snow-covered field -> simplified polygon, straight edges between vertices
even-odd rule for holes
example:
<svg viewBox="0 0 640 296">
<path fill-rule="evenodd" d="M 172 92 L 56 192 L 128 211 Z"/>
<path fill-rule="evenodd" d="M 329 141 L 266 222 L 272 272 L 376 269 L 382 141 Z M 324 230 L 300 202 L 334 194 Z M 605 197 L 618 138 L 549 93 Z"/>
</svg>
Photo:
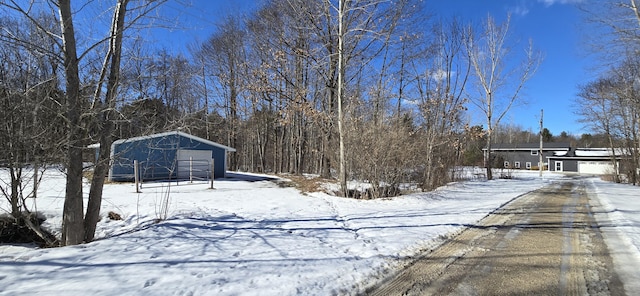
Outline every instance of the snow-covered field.
<svg viewBox="0 0 640 296">
<path fill-rule="evenodd" d="M 0 295 L 108 295 L 329 295 L 356 294 L 375 282 L 385 270 L 399 266 L 418 251 L 435 246 L 445 237 L 482 218 L 495 209 L 520 195 L 558 180 L 560 175 L 546 173 L 542 179 L 535 173 L 518 173 L 515 180 L 473 181 L 451 184 L 429 193 L 420 193 L 384 200 L 358 200 L 339 198 L 322 193 L 302 194 L 294 188 L 281 188 L 274 182 L 258 177 L 216 180 L 214 190 L 208 189 L 208 184 L 155 187 L 145 186 L 140 194 L 135 193 L 133 184 L 106 184 L 102 209 L 104 218 L 99 222 L 97 236 L 101 239 L 85 245 L 48 249 L 37 249 L 20 246 L 0 246 Z M 601 220 L 608 219 L 611 239 L 625 248 L 624 254 L 640 263 L 640 211 L 639 188 L 602 182 L 589 178 L 589 187 L 600 196 L 603 210 L 598 215 Z M 50 172 L 44 179 L 37 200 L 37 209 L 47 214 L 47 228 L 59 231 L 64 195 L 64 176 Z M 168 219 L 155 223 L 162 214 L 162 203 L 169 189 Z M 124 220 L 114 222 L 105 217 L 109 210 L 120 214 Z M 1 200 L 0 209 L 7 212 L 7 201 Z"/>
</svg>

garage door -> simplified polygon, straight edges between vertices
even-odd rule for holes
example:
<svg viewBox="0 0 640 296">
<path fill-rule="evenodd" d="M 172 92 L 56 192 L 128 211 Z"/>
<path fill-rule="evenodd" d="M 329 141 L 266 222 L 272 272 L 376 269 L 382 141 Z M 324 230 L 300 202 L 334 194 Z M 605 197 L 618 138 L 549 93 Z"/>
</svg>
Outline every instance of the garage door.
<svg viewBox="0 0 640 296">
<path fill-rule="evenodd" d="M 212 157 L 212 150 L 177 150 L 177 164 L 178 178 L 184 179 L 192 177 L 201 178 L 206 178 L 210 176 L 210 169 Z"/>
<path fill-rule="evenodd" d="M 599 175 L 604 174 L 608 174 L 613 172 L 613 165 L 609 162 L 584 161 L 578 161 L 578 172 L 582 174 L 595 174 Z"/>
</svg>

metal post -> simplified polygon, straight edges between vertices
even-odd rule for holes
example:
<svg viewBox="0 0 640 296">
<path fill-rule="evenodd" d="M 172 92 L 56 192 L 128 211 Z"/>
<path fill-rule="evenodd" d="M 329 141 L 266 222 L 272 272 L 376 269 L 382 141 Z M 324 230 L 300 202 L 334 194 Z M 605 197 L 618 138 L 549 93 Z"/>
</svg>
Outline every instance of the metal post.
<svg viewBox="0 0 640 296">
<path fill-rule="evenodd" d="M 190 183 L 193 183 L 193 161 L 192 157 L 190 157 L 189 162 L 189 179 Z"/>
<path fill-rule="evenodd" d="M 211 168 L 210 185 L 210 189 L 214 189 L 213 185 L 214 181 L 215 172 L 214 169 L 214 159 L 211 159 Z"/>
</svg>

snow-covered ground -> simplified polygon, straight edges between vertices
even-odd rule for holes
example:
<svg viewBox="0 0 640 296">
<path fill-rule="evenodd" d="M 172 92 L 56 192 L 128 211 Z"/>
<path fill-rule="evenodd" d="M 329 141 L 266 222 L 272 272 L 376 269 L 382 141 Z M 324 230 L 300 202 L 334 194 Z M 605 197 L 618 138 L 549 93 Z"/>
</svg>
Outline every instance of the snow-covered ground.
<svg viewBox="0 0 640 296">
<path fill-rule="evenodd" d="M 592 177 L 587 183 L 591 193 L 595 193 L 599 200 L 601 206 L 596 206 L 592 209 L 594 213 L 609 249 L 613 256 L 614 263 L 617 272 L 623 282 L 628 295 L 640 295 L 640 250 L 640 187 L 606 182 Z"/>
<path fill-rule="evenodd" d="M 474 181 L 451 184 L 429 193 L 417 193 L 392 199 L 358 200 L 340 198 L 321 193 L 303 194 L 293 188 L 282 188 L 274 182 L 257 177 L 216 181 L 214 191 L 204 184 L 163 187 L 158 184 L 147 184 L 139 195 L 132 184 L 106 184 L 102 209 L 104 218 L 99 222 L 97 236 L 101 239 L 85 245 L 48 249 L 37 249 L 18 246 L 0 246 L 0 295 L 180 295 L 329 295 L 356 294 L 375 282 L 384 271 L 398 266 L 421 250 L 435 246 L 444 238 L 479 220 L 497 208 L 520 195 L 558 180 L 560 175 L 546 173 L 542 179 L 535 173 L 518 173 L 514 180 Z M 603 209 L 598 215 L 600 219 L 609 219 L 610 237 L 618 244 L 627 247 L 625 253 L 635 260 L 640 259 L 640 202 L 637 198 L 640 188 L 603 182 L 589 179 L 589 187 L 600 196 Z M 64 176 L 51 172 L 45 177 L 37 199 L 37 209 L 47 214 L 47 227 L 59 231 L 64 195 Z M 162 204 L 169 190 L 168 219 L 155 223 L 156 219 L 163 216 Z M 108 211 L 120 214 L 124 220 L 114 221 L 105 218 Z M 5 212 L 8 207 L 3 199 L 0 209 Z"/>
</svg>

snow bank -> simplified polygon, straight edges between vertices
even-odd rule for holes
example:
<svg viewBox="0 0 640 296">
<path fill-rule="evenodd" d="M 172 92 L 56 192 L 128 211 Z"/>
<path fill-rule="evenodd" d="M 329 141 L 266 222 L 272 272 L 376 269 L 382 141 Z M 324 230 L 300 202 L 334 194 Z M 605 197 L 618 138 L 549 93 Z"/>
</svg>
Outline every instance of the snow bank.
<svg viewBox="0 0 640 296">
<path fill-rule="evenodd" d="M 596 194 L 600 205 L 596 205 L 593 209 L 594 213 L 614 261 L 616 271 L 623 282 L 628 295 L 640 295 L 640 274 L 637 269 L 640 264 L 640 198 L 640 187 L 607 182 L 591 177 L 588 181 L 590 191 Z"/>
</svg>

